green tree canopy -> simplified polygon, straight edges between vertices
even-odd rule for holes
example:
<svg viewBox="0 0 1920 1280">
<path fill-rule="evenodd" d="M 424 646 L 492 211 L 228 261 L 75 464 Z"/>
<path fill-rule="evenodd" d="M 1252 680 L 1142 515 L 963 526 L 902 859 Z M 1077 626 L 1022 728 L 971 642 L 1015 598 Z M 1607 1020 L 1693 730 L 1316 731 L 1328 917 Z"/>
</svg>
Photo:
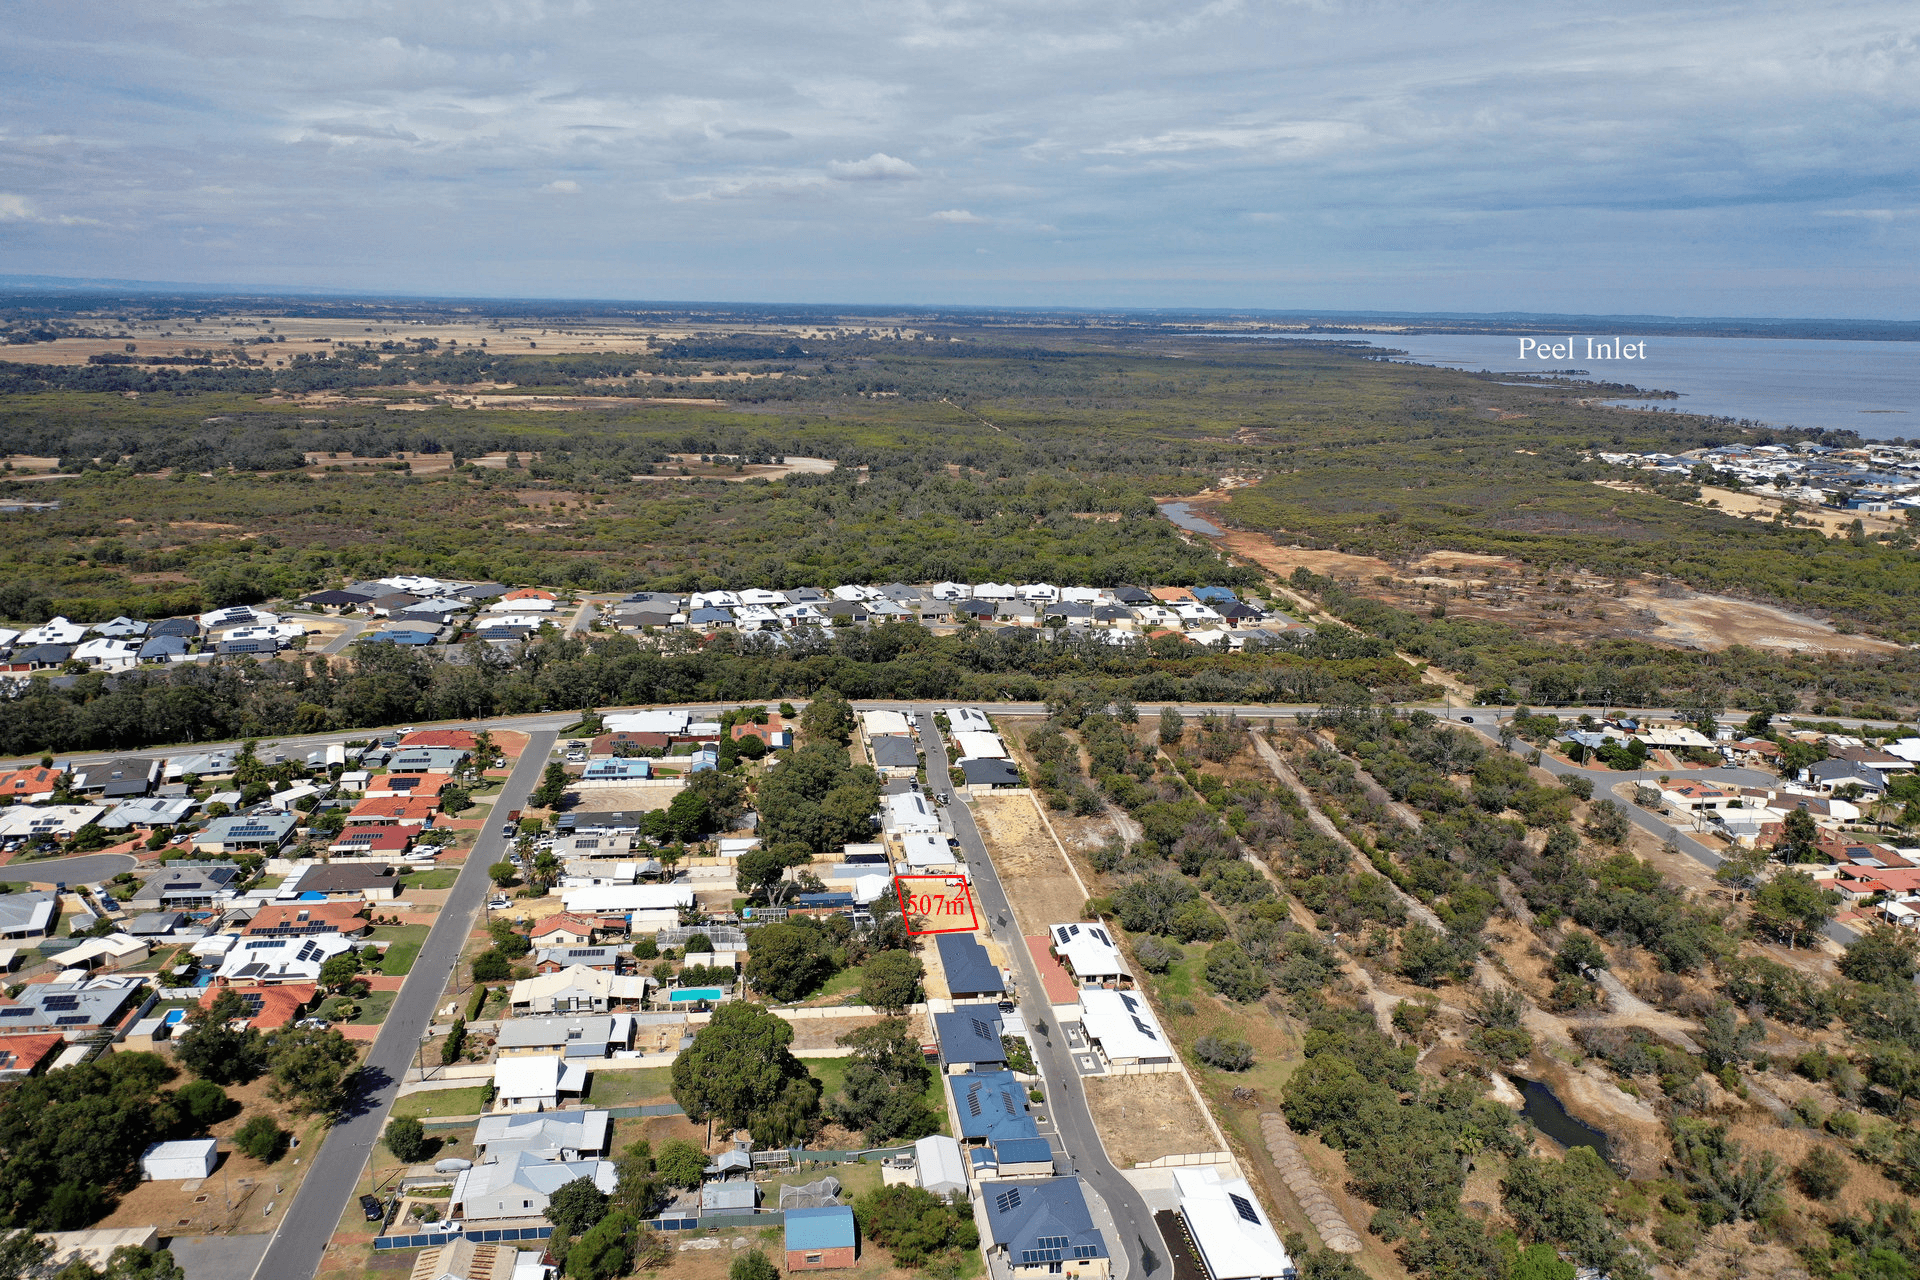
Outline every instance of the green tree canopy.
<svg viewBox="0 0 1920 1280">
<path fill-rule="evenodd" d="M 762 1005 L 749 1002 L 721 1003 L 710 1022 L 696 1033 L 693 1044 L 676 1058 L 672 1067 L 672 1093 L 687 1115 L 696 1120 L 714 1119 L 727 1129 L 755 1128 L 755 1122 L 785 1126 L 811 1121 L 818 1113 L 820 1086 L 790 1050 L 793 1028 Z"/>
</svg>

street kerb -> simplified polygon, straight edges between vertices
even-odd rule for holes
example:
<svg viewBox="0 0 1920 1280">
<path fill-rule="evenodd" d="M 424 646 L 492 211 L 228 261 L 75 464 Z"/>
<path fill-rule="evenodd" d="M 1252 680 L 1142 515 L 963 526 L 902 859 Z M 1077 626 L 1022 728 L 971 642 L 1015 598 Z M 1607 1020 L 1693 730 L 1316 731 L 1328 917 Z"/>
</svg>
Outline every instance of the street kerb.
<svg viewBox="0 0 1920 1280">
<path fill-rule="evenodd" d="M 894 877 L 896 894 L 910 934 L 973 933 L 980 926 L 970 885 L 964 877 L 956 875 L 901 875 Z"/>
</svg>

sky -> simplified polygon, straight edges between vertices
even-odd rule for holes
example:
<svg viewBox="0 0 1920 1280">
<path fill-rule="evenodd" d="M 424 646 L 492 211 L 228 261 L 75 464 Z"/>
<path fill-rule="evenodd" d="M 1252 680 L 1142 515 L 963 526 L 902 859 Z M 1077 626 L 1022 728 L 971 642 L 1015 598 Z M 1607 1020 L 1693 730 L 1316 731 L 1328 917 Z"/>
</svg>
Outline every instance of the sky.
<svg viewBox="0 0 1920 1280">
<path fill-rule="evenodd" d="M 12 0 L 0 9 L 0 272 L 446 295 L 939 305 L 1242 308 L 1920 318 L 1920 4 L 1901 2 L 1771 3 L 1190 0 L 845 0 L 787 3 L 494 0 L 349 2 Z"/>
</svg>

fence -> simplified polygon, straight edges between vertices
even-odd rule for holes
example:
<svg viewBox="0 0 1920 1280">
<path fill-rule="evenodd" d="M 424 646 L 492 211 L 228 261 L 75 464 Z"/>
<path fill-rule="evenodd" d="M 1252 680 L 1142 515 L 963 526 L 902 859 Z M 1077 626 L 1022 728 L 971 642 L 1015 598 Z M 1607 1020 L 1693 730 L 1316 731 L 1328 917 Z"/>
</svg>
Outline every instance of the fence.
<svg viewBox="0 0 1920 1280">
<path fill-rule="evenodd" d="M 377 1250 L 388 1250 L 433 1247 L 446 1244 L 463 1237 L 476 1243 L 507 1243 L 527 1241 L 543 1241 L 549 1239 L 554 1231 L 552 1226 L 519 1228 L 450 1230 L 436 1232 L 376 1237 L 372 1246 Z"/>
</svg>

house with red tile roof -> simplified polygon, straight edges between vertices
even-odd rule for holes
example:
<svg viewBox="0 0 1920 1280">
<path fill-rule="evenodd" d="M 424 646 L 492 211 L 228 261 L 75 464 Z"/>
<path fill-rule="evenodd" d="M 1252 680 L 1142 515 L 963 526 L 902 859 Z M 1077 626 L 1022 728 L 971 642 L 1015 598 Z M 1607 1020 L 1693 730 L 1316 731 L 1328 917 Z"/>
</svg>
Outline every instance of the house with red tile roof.
<svg viewBox="0 0 1920 1280">
<path fill-rule="evenodd" d="M 470 752 L 474 750 L 477 736 L 472 731 L 456 729 L 417 730 L 402 737 L 399 745 L 403 748 L 428 747 L 447 748 Z"/>
<path fill-rule="evenodd" d="M 345 817 L 346 827 L 365 826 L 399 826 L 426 827 L 431 825 L 438 808 L 438 800 L 431 797 L 394 797 L 362 799 Z"/>
<path fill-rule="evenodd" d="M 0 1036 L 0 1078 L 37 1073 L 66 1046 L 66 1038 L 58 1032 L 9 1036 Z"/>
<path fill-rule="evenodd" d="M 277 985 L 249 987 L 211 986 L 204 991 L 199 1001 L 201 1008 L 210 1008 L 220 994 L 228 990 L 233 990 L 247 1006 L 248 1012 L 243 1026 L 262 1031 L 276 1030 L 284 1027 L 305 1013 L 317 1001 L 318 987 L 307 983 L 288 983 Z"/>
<path fill-rule="evenodd" d="M 563 912 L 538 921 L 531 933 L 531 940 L 536 948 L 581 947 L 592 945 L 596 928 L 603 927 L 591 918 Z"/>
<path fill-rule="evenodd" d="M 57 769 L 35 767 L 0 773 L 0 795 L 11 797 L 17 802 L 34 803 L 51 795 L 56 789 L 61 773 Z"/>
<path fill-rule="evenodd" d="M 364 935 L 370 929 L 365 902 L 317 902 L 276 903 L 261 907 L 242 932 L 248 937 L 287 937 L 336 932 L 349 936 Z"/>
<path fill-rule="evenodd" d="M 437 799 L 452 782 L 451 776 L 446 774 L 410 773 L 389 773 L 370 777 L 363 798 L 426 796 Z"/>
<path fill-rule="evenodd" d="M 502 594 L 499 599 L 508 601 L 535 599 L 553 601 L 558 599 L 557 593 L 535 588 L 521 588 Z"/>
<path fill-rule="evenodd" d="M 406 852 L 413 842 L 413 827 L 362 827 L 341 832 L 329 846 L 329 852 L 350 855 L 394 855 Z"/>
</svg>

